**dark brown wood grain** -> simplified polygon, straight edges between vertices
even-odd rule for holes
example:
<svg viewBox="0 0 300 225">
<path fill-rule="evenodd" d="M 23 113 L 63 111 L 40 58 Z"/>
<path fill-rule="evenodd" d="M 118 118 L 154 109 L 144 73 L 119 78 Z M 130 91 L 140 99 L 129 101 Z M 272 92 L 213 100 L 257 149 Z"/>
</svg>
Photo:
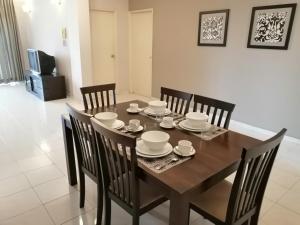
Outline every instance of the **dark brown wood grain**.
<svg viewBox="0 0 300 225">
<path fill-rule="evenodd" d="M 160 100 L 162 101 L 166 101 L 167 103 L 167 107 L 173 112 L 181 114 L 185 114 L 188 112 L 191 100 L 192 100 L 193 94 L 187 93 L 185 92 L 172 89 L 163 87 L 161 87 L 161 95 Z"/>
<path fill-rule="evenodd" d="M 112 105 L 116 105 L 116 92 L 115 94 L 116 84 L 114 83 L 110 84 L 108 84 L 92 86 L 84 87 L 80 88 L 82 95 L 85 109 L 91 109 L 108 106 Z"/>
<path fill-rule="evenodd" d="M 153 119 L 139 114 L 129 114 L 126 111 L 130 103 L 138 103 L 140 107 L 146 107 L 147 103 L 139 101 L 130 101 L 113 106 L 95 109 L 89 109 L 84 112 L 93 115 L 99 112 L 108 111 L 112 111 L 118 113 L 118 118 L 128 124 L 129 120 L 134 119 L 139 119 L 144 127 L 144 131 L 157 130 L 161 130 L 170 134 L 170 143 L 175 147 L 179 140 L 186 139 L 192 142 L 196 152 L 193 158 L 162 173 L 158 174 L 139 164 L 139 168 L 140 178 L 147 183 L 153 183 L 164 188 L 169 193 L 170 205 L 170 225 L 187 225 L 189 208 L 189 201 L 193 196 L 195 190 L 203 192 L 221 181 L 236 170 L 239 165 L 243 148 L 249 148 L 261 143 L 261 141 L 242 134 L 230 131 L 217 137 L 210 141 L 205 141 L 196 136 L 191 133 L 176 129 L 166 130 L 160 128 L 159 123 Z M 136 134 L 137 138 L 142 134 Z"/>
<path fill-rule="evenodd" d="M 96 132 L 96 137 L 97 141 L 99 161 L 101 161 L 101 168 L 105 193 L 105 207 L 106 211 L 105 218 L 105 224 L 110 224 L 111 212 L 111 205 L 110 201 L 113 200 L 129 213 L 133 216 L 133 225 L 138 225 L 140 216 L 167 200 L 166 195 L 155 185 L 142 185 L 139 177 L 136 150 L 136 137 L 125 134 L 108 128 L 103 124 L 93 118 L 92 123 L 93 127 Z"/>
<path fill-rule="evenodd" d="M 194 112 L 199 111 L 206 114 L 210 116 L 210 123 L 213 124 L 217 125 L 218 127 L 222 127 L 228 129 L 232 113 L 235 107 L 235 104 L 234 104 L 219 100 L 198 95 L 194 95 L 194 103 L 193 110 Z"/>
<path fill-rule="evenodd" d="M 281 142 L 286 132 L 286 129 L 283 130 L 270 139 L 265 141 L 257 146 L 246 149 L 243 149 L 241 160 L 233 185 L 225 182 L 218 184 L 211 189 L 201 195 L 194 197 L 191 201 L 191 208 L 215 224 L 220 225 L 238 225 L 242 224 L 253 225 L 257 225 L 262 202 L 266 187 L 274 161 L 278 151 Z"/>
<path fill-rule="evenodd" d="M 91 120 L 90 120 L 92 116 L 76 110 L 71 106 L 67 104 L 67 109 L 70 116 L 73 133 L 74 141 L 76 148 L 77 158 L 78 162 L 80 189 L 80 208 L 83 208 L 85 203 L 85 175 L 91 178 L 97 185 L 97 225 L 101 225 L 102 218 L 103 204 L 103 193 L 102 178 L 100 170 L 100 162 L 97 156 L 97 150 L 96 145 L 95 134 L 91 124 Z"/>
</svg>

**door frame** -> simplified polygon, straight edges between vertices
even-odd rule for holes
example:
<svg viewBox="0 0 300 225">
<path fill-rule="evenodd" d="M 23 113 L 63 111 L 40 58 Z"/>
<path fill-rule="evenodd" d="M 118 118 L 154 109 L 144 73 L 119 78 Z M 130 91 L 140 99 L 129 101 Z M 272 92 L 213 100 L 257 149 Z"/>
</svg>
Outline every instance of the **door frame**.
<svg viewBox="0 0 300 225">
<path fill-rule="evenodd" d="M 117 20 L 118 18 L 117 11 L 113 10 L 92 9 L 91 9 L 90 10 L 90 26 L 91 28 L 91 16 L 92 12 L 101 12 L 112 13 L 114 16 L 114 52 L 115 57 L 114 64 L 114 75 L 113 79 L 116 84 L 117 84 L 117 79 L 119 71 L 118 68 L 119 63 L 118 52 L 118 39 L 117 41 L 118 35 L 118 27 Z M 92 81 L 95 86 L 94 72 L 93 69 L 93 64 L 92 67 Z M 92 40 L 91 42 L 91 51 L 93 51 Z M 116 92 L 118 89 L 118 85 L 116 85 Z M 92 29 L 90 28 L 91 30 L 91 38 L 92 36 Z M 93 57 L 92 59 L 92 64 L 93 62 Z M 92 52 L 91 53 L 92 55 Z"/>
<path fill-rule="evenodd" d="M 131 44 L 132 36 L 132 15 L 135 14 L 149 12 L 152 14 L 152 40 L 151 59 L 151 78 L 150 89 L 151 91 L 150 96 L 146 96 L 148 97 L 152 97 L 152 91 L 153 67 L 153 46 L 154 34 L 153 30 L 154 24 L 154 12 L 153 8 L 148 8 L 146 9 L 129 11 L 128 13 L 128 17 L 129 23 L 128 21 L 129 31 L 129 41 L 128 39 L 129 45 L 129 92 L 132 93 L 133 93 L 133 84 L 132 79 L 133 81 L 132 70 L 132 42 Z"/>
</svg>

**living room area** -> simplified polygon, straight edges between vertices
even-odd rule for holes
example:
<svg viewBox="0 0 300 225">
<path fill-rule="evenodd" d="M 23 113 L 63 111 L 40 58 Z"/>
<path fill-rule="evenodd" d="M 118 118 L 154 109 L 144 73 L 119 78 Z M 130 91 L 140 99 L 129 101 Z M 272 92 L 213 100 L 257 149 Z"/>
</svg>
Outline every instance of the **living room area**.
<svg viewBox="0 0 300 225">
<path fill-rule="evenodd" d="M 131 208 L 132 203 L 120 204 L 126 188 L 121 186 L 116 188 L 124 189 L 119 201 L 111 197 L 111 223 L 106 221 L 105 200 L 101 212 L 99 200 L 99 182 L 95 182 L 88 171 L 85 176 L 85 185 L 82 184 L 78 153 L 79 146 L 71 113 L 78 112 L 82 115 L 95 116 L 93 100 L 96 108 L 109 97 L 107 89 L 101 99 L 99 94 L 89 98 L 93 109 L 88 108 L 82 88 L 112 85 L 113 98 L 105 112 L 118 114 L 118 122 L 124 122 L 124 127 L 111 129 L 124 136 L 137 135 L 137 143 L 142 139 L 141 135 L 155 130 L 170 134 L 173 154 L 178 146 L 174 145 L 184 138 L 193 142 L 195 153 L 186 158 L 177 156 L 167 160 L 163 165 L 157 165 L 154 157 L 150 156 L 143 162 L 155 164 L 153 171 L 141 166 L 141 156 L 137 157 L 142 178 L 149 183 L 169 188 L 174 187 L 163 203 L 140 216 L 139 225 L 206 225 L 215 224 L 206 213 L 202 214 L 188 204 L 188 216 L 179 196 L 188 185 L 200 187 L 203 193 L 217 180 L 223 180 L 231 184 L 237 181 L 236 175 L 242 152 L 251 147 L 250 143 L 259 143 L 271 140 L 281 128 L 286 127 L 288 131 L 281 144 L 266 186 L 265 193 L 256 212 L 259 216 L 256 222 L 249 220 L 244 224 L 258 225 L 298 225 L 300 220 L 300 152 L 299 89 L 300 25 L 299 8 L 294 15 L 291 25 L 288 49 L 252 48 L 246 47 L 251 15 L 256 7 L 278 7 L 296 7 L 299 0 L 290 1 L 286 0 L 243 1 L 237 0 L 187 0 L 0 0 L 0 225 L 99 225 L 99 214 L 103 215 L 103 224 L 123 225 L 136 224 Z M 190 94 L 190 102 L 182 116 L 187 120 L 188 113 L 193 113 L 197 105 L 196 96 L 206 96 L 218 102 L 232 102 L 234 111 L 230 120 L 213 132 L 225 131 L 211 140 L 202 140 L 204 131 L 183 129 L 179 124 L 186 120 L 172 118 L 171 129 L 160 126 L 165 118 L 177 113 L 148 115 L 145 111 L 154 102 L 162 103 L 161 93 L 166 89 L 173 93 Z M 200 44 L 201 13 L 212 12 L 214 16 L 220 9 L 227 17 L 226 44 L 206 46 Z M 125 129 L 138 119 L 143 131 L 131 132 Z M 265 171 L 262 161 L 249 164 L 250 168 L 260 165 L 256 170 L 260 175 Z M 215 204 L 210 207 L 218 209 L 225 207 L 230 212 L 229 204 Z M 223 116 L 223 112 L 214 115 L 208 108 L 207 116 L 213 116 L 213 120 Z M 114 173 L 125 173 L 126 169 L 122 164 Z M 135 107 L 138 102 L 139 111 L 131 113 L 131 107 Z M 229 174 L 229 165 L 237 163 Z M 86 146 L 90 147 L 93 140 L 88 140 Z M 85 135 L 91 128 L 83 128 Z M 118 158 L 113 159 L 111 165 L 117 162 Z M 115 180 L 122 180 L 122 175 Z M 236 224 L 223 222 L 219 224 Z"/>
</svg>

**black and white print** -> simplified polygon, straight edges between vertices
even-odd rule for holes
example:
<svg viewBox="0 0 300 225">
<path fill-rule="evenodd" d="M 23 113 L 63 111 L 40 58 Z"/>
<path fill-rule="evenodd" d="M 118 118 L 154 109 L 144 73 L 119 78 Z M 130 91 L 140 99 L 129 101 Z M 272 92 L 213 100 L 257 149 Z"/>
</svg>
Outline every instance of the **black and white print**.
<svg viewBox="0 0 300 225">
<path fill-rule="evenodd" d="M 203 20 L 202 25 L 202 32 L 203 40 L 220 41 L 222 40 L 224 32 L 224 27 L 225 17 L 223 16 L 211 16 L 213 17 L 208 17 Z"/>
<path fill-rule="evenodd" d="M 259 48 L 282 49 L 287 49 L 288 44 L 295 11 L 295 4 L 290 4 L 288 5 L 279 5 L 273 6 L 257 7 L 253 8 L 251 23 L 249 34 L 248 47 L 251 48 Z"/>
<path fill-rule="evenodd" d="M 227 32 L 229 12 L 229 10 L 220 10 L 216 11 L 200 12 L 199 28 L 198 41 L 198 45 L 201 46 L 226 46 Z"/>
<path fill-rule="evenodd" d="M 284 38 L 284 35 L 288 17 L 288 12 L 284 11 L 286 12 L 277 12 L 269 14 L 267 13 L 259 13 L 257 21 L 255 36 L 254 38 L 256 42 L 262 42 L 275 43 L 282 42 Z"/>
</svg>

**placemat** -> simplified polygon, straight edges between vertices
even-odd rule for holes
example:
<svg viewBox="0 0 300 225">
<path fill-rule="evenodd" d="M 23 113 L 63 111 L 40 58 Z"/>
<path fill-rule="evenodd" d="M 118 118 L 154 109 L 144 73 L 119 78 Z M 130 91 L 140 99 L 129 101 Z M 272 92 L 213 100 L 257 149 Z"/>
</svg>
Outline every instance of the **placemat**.
<svg viewBox="0 0 300 225">
<path fill-rule="evenodd" d="M 223 128 L 218 127 L 214 125 L 212 125 L 211 129 L 209 131 L 205 132 L 194 132 L 190 131 L 190 133 L 202 139 L 203 140 L 209 141 L 227 132 L 228 132 L 228 130 Z M 178 124 L 177 122 L 176 128 L 181 130 L 185 130 L 184 129 L 178 126 Z"/>
<path fill-rule="evenodd" d="M 216 131 L 212 131 L 200 133 L 194 133 L 192 134 L 202 139 L 203 140 L 209 141 L 229 131 L 227 130 L 222 128 L 218 128 Z"/>
<path fill-rule="evenodd" d="M 179 165 L 191 159 L 193 157 L 180 157 L 175 154 L 176 153 L 172 153 L 167 156 L 160 158 L 151 159 L 140 157 L 138 157 L 138 162 L 140 163 L 152 171 L 156 173 L 162 173 L 174 167 L 175 166 Z M 178 159 L 178 161 L 176 162 L 171 163 L 171 160 L 175 157 L 179 158 Z M 156 169 L 157 166 L 161 166 L 162 164 L 163 168 L 159 169 L 160 170 Z"/>
<path fill-rule="evenodd" d="M 184 117 L 184 115 L 175 113 L 172 112 L 171 114 L 167 115 L 166 116 L 169 117 L 173 117 L 174 120 L 177 120 L 183 117 Z M 139 113 L 139 114 L 154 120 L 156 120 L 156 116 L 149 115 L 144 112 L 144 110 Z M 159 117 L 161 118 L 164 117 L 164 116 Z"/>
</svg>

